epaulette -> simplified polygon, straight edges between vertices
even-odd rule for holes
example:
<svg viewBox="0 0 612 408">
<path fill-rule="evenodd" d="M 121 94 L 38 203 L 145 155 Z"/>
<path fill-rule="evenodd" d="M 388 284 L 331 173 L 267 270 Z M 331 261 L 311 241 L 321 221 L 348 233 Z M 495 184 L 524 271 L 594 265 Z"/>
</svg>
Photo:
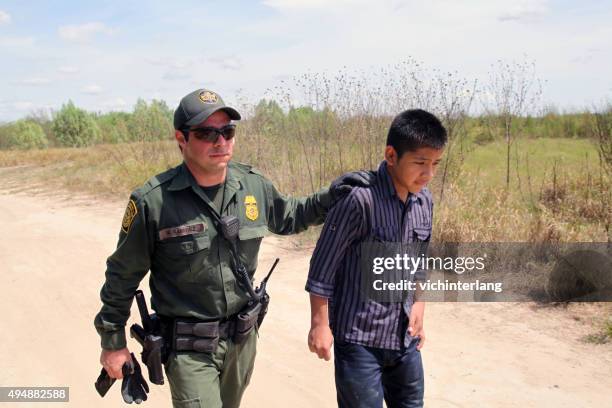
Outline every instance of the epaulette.
<svg viewBox="0 0 612 408">
<path fill-rule="evenodd" d="M 254 174 L 258 175 L 262 177 L 266 176 L 259 170 L 255 168 L 251 165 L 235 161 L 230 162 L 233 164 L 235 168 L 239 170 L 244 172 L 246 174 L 251 173 L 249 174 Z"/>
<path fill-rule="evenodd" d="M 229 166 L 235 169 L 236 170 L 246 173 L 248 173 L 252 167 L 251 165 L 233 160 L 229 162 Z"/>
<path fill-rule="evenodd" d="M 264 177 L 266 176 L 258 169 L 251 167 L 249 170 L 250 173 L 254 174 Z"/>
<path fill-rule="evenodd" d="M 171 181 L 176 175 L 178 171 L 179 165 L 156 175 L 148 179 L 142 186 L 137 189 L 134 193 L 138 192 L 141 197 L 144 196 L 156 188 L 167 182 Z"/>
</svg>

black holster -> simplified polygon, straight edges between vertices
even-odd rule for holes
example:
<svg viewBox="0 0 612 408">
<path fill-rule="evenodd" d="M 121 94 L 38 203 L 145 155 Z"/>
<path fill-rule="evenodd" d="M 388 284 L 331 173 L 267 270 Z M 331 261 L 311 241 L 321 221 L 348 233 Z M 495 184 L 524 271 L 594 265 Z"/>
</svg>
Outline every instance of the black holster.
<svg viewBox="0 0 612 408">
<path fill-rule="evenodd" d="M 262 304 L 259 302 L 254 302 L 253 304 L 249 304 L 241 311 L 237 314 L 236 321 L 236 329 L 233 338 L 234 343 L 241 344 L 247 339 L 251 332 L 257 325 L 258 320 Z"/>
<path fill-rule="evenodd" d="M 161 385 L 164 384 L 164 378 L 162 365 L 165 361 L 167 357 L 167 348 L 165 345 L 164 339 L 162 336 L 152 333 L 148 335 L 141 326 L 135 324 L 131 326 L 130 331 L 131 336 L 137 340 L 142 345 L 143 349 L 141 355 L 142 361 L 147 367 L 150 381 L 155 384 Z"/>
</svg>

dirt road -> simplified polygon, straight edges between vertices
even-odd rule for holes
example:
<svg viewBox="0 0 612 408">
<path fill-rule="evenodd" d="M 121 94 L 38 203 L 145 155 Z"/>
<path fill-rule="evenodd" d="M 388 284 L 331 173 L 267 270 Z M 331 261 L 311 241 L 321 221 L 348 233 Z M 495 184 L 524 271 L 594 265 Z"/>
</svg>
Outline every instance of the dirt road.
<svg viewBox="0 0 612 408">
<path fill-rule="evenodd" d="M 115 246 L 124 207 L 124 202 L 105 202 L 24 191 L 16 192 L 0 178 L 0 223 L 2 230 L 0 241 L 0 321 L 2 329 L 0 386 L 70 386 L 70 405 L 77 407 L 117 407 L 122 405 L 118 383 L 104 400 L 95 393 L 93 383 L 99 372 L 99 340 L 91 322 L 100 306 L 98 294 L 103 278 L 105 259 Z M 427 344 L 423 351 L 426 374 L 426 407 L 612 407 L 612 347 L 583 344 L 579 339 L 588 329 L 572 312 L 523 304 L 428 304 L 426 312 Z M 244 401 L 243 407 L 335 407 L 332 363 L 320 361 L 309 353 L 305 341 L 309 324 L 308 298 L 303 289 L 310 252 L 292 250 L 288 241 L 274 237 L 265 238 L 260 259 L 261 270 L 266 269 L 276 255 L 282 259 L 269 287 L 273 297 L 270 313 L 261 334 L 255 372 Z M 168 387 L 153 386 L 147 407 L 171 406 Z M 39 403 L 37 407 L 63 405 Z M 8 406 L 24 406 L 19 404 L 0 404 Z M 130 339 L 132 350 L 138 349 Z"/>
</svg>

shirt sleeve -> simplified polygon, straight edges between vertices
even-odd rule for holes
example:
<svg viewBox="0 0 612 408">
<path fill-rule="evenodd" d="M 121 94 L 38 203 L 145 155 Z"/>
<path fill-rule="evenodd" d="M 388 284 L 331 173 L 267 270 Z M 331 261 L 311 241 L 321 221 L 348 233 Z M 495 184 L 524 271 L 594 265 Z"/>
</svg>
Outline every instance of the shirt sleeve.
<svg viewBox="0 0 612 408">
<path fill-rule="evenodd" d="M 117 350 L 126 347 L 126 341 L 125 326 L 130 314 L 130 309 L 136 289 L 150 268 L 150 257 L 152 250 L 151 246 L 152 242 L 147 223 L 147 207 L 137 194 L 133 193 L 130 198 L 123 220 L 117 247 L 113 254 L 107 260 L 107 267 L 105 275 L 105 281 L 100 292 L 100 297 L 103 305 L 100 311 L 95 317 L 94 324 L 101 338 L 101 346 L 105 349 Z"/>
<path fill-rule="evenodd" d="M 332 200 L 327 188 L 323 189 L 318 192 L 306 197 L 291 197 L 281 194 L 269 180 L 264 179 L 267 198 L 267 215 L 268 227 L 270 231 L 276 234 L 285 235 L 297 233 L 307 229 L 309 226 L 321 224 L 325 219 L 327 213 L 332 204 Z"/>
<path fill-rule="evenodd" d="M 345 259 L 347 251 L 351 245 L 361 237 L 364 228 L 363 224 L 364 220 L 363 213 L 353 193 L 338 202 L 330 211 L 312 256 L 308 277 L 305 289 L 312 294 L 322 297 L 329 298 L 333 297 L 337 271 Z"/>
</svg>

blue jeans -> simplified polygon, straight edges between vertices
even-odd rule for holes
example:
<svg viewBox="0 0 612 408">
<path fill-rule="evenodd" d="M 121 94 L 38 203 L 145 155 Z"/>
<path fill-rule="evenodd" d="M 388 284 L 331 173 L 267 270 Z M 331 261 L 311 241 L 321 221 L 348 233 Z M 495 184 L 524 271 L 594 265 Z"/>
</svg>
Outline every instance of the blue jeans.
<svg viewBox="0 0 612 408">
<path fill-rule="evenodd" d="M 416 349 L 418 338 L 414 338 L 408 347 L 398 351 L 368 347 L 337 340 L 334 344 L 335 366 L 335 377 L 338 406 L 342 408 L 382 408 L 383 398 L 389 408 L 410 408 L 423 407 L 424 383 L 424 376 L 421 355 Z"/>
</svg>

